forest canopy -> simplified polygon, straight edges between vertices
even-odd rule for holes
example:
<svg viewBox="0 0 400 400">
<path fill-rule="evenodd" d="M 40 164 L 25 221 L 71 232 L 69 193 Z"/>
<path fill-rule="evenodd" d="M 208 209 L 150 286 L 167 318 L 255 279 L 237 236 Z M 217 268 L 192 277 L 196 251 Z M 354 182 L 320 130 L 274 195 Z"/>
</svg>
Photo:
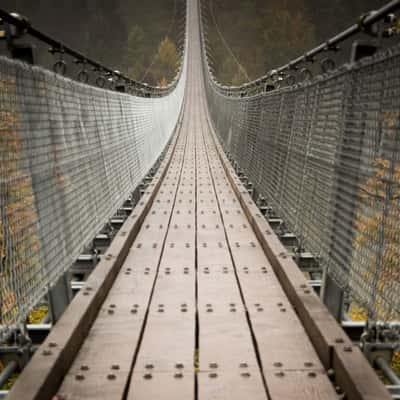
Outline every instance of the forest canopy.
<svg viewBox="0 0 400 400">
<path fill-rule="evenodd" d="M 356 22 L 360 16 L 366 12 L 382 6 L 387 1 L 383 0 L 204 0 L 208 16 L 208 30 L 214 65 L 215 73 L 219 81 L 223 83 L 236 85 L 263 75 L 268 71 L 284 64 Z"/>
<path fill-rule="evenodd" d="M 182 9 L 183 0 L 154 0 L 150 1 L 104 0 L 73 0 L 65 1 L 43 0 L 2 0 L 1 7 L 8 11 L 17 12 L 27 17 L 35 27 L 53 36 L 64 43 L 111 68 L 118 70 L 137 80 L 144 79 L 147 83 L 156 84 L 171 80 L 175 76 L 176 61 L 179 57 L 177 52 L 179 25 L 178 15 L 179 5 Z M 53 62 L 52 56 L 42 49 L 38 53 L 38 63 L 48 66 Z"/>
<path fill-rule="evenodd" d="M 41 0 L 2 0 L 1 7 L 27 16 L 33 25 L 110 67 L 119 70 L 133 78 L 152 84 L 164 84 L 174 77 L 176 61 L 178 57 L 177 42 L 179 26 L 176 16 L 177 4 L 182 4 L 183 0 L 154 0 L 150 1 L 134 0 L 71 0 L 67 1 Z M 229 84 L 237 84 L 259 77 L 272 68 L 277 67 L 357 21 L 360 15 L 385 4 L 387 0 L 203 0 L 212 11 L 212 20 L 209 25 L 209 31 L 217 76 L 220 81 Z M 49 65 L 53 60 L 50 54 L 40 52 L 41 64 Z"/>
</svg>

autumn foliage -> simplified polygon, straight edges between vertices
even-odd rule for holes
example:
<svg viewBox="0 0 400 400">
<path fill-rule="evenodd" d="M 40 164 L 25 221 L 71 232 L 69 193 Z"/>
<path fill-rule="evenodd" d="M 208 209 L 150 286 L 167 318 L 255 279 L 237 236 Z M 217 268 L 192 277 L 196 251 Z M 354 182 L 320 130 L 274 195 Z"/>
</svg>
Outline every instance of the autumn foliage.
<svg viewBox="0 0 400 400">
<path fill-rule="evenodd" d="M 361 184 L 359 193 L 360 203 L 356 214 L 355 229 L 356 233 L 355 242 L 355 262 L 351 277 L 353 284 L 360 285 L 359 279 L 361 278 L 363 287 L 369 294 L 374 317 L 387 320 L 400 318 L 399 311 L 395 304 L 399 305 L 400 285 L 400 164 L 393 154 L 387 154 L 387 158 L 382 157 L 376 158 L 373 162 L 374 173 Z M 389 133 L 387 139 L 390 143 L 390 147 L 394 147 L 397 139 L 398 131 L 395 127 L 397 118 L 385 116 L 386 129 Z"/>
<path fill-rule="evenodd" d="M 1 297 L 0 324 L 11 324 L 15 322 L 19 312 L 19 308 L 26 305 L 29 294 L 39 277 L 38 273 L 40 265 L 40 246 L 37 229 L 37 215 L 35 209 L 31 178 L 27 162 L 24 158 L 24 144 L 18 133 L 18 112 L 15 108 L 15 104 L 12 100 L 15 96 L 15 81 L 3 79 L 0 83 L 0 102 L 2 107 L 0 113 L 0 250 L 0 293 Z"/>
</svg>

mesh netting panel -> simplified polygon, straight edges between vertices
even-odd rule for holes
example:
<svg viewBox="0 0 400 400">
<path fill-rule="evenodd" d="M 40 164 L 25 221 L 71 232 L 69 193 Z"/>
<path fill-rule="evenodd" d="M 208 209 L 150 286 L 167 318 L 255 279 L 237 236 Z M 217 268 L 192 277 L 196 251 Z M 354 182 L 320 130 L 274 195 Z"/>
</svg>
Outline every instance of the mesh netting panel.
<svg viewBox="0 0 400 400">
<path fill-rule="evenodd" d="M 264 195 L 277 212 L 300 238 L 305 247 L 318 256 L 330 275 L 362 305 L 368 309 L 372 318 L 389 319 L 399 318 L 400 310 L 400 47 L 395 47 L 374 57 L 317 78 L 309 83 L 252 96 L 239 97 L 225 87 L 217 86 L 209 76 L 206 83 L 210 112 L 221 142 L 246 173 L 259 193 Z"/>
<path fill-rule="evenodd" d="M 0 58 L 0 254 L 0 287 L 1 303 L 0 324 L 9 327 L 23 320 L 31 308 L 78 256 L 84 245 L 88 243 L 139 183 L 160 154 L 174 129 L 182 103 L 185 81 L 185 69 L 177 86 L 168 96 L 153 98 L 141 98 L 80 84 L 40 68 L 28 66 L 5 58 Z"/>
</svg>

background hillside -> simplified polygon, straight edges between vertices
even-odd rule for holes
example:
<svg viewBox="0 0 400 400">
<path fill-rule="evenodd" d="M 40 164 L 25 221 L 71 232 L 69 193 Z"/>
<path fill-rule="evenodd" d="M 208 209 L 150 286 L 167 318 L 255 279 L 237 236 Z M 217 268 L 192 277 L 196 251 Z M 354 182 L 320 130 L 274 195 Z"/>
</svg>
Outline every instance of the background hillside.
<svg viewBox="0 0 400 400">
<path fill-rule="evenodd" d="M 222 82 L 229 84 L 238 84 L 259 77 L 271 69 L 282 65 L 356 22 L 362 14 L 385 4 L 386 0 L 204 0 L 208 8 L 209 36 L 214 60 L 216 77 Z M 341 61 L 348 57 L 348 53 L 343 51 L 340 55 Z M 241 69 L 235 59 L 242 65 Z"/>
<path fill-rule="evenodd" d="M 176 6 L 184 0 L 112 0 L 73 0 L 65 1 L 43 0 L 2 0 L 0 7 L 26 15 L 35 26 L 51 34 L 73 47 L 79 49 L 87 55 L 127 74 L 135 79 L 142 80 L 152 84 L 164 84 L 174 76 L 177 58 L 177 31 Z M 203 0 L 209 5 L 212 12 L 209 27 L 210 36 L 216 68 L 216 74 L 220 81 L 230 84 L 237 84 L 255 78 L 284 63 L 357 21 L 358 17 L 366 11 L 383 5 L 386 0 Z M 43 50 L 38 52 L 40 63 L 50 66 L 55 59 Z M 234 58 L 242 65 L 243 69 L 239 68 Z M 228 52 L 226 44 L 231 48 L 232 53 Z"/>
</svg>

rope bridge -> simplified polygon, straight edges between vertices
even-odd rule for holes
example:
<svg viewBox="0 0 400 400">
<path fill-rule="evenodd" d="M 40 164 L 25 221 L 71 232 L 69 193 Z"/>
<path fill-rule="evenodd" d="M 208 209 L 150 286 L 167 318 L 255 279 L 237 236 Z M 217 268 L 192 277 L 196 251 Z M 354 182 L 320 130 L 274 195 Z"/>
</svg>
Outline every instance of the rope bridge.
<svg viewBox="0 0 400 400">
<path fill-rule="evenodd" d="M 262 78 L 239 87 L 226 87 L 217 81 L 207 60 L 212 57 L 207 34 L 207 5 L 188 0 L 181 62 L 174 82 L 164 89 L 148 87 L 106 69 L 100 87 L 111 79 L 116 90 L 95 87 L 16 60 L 0 57 L 0 264 L 1 323 L 3 336 L 24 328 L 27 315 L 74 262 L 84 248 L 138 186 L 163 152 L 158 168 L 136 206 L 81 289 L 23 371 L 9 394 L 9 399 L 223 399 L 335 399 L 343 395 L 350 400 L 391 398 L 357 345 L 352 342 L 313 291 L 308 280 L 292 259 L 297 257 L 280 242 L 276 233 L 294 232 L 299 241 L 296 251 L 310 250 L 323 269 L 327 304 L 332 284 L 367 310 L 370 321 L 380 320 L 381 336 L 389 321 L 396 330 L 400 309 L 400 231 L 398 226 L 400 207 L 400 47 L 396 44 L 365 58 L 357 48 L 351 63 L 335 69 L 326 61 L 323 73 L 313 78 L 309 69 L 301 70 L 301 80 L 292 72 L 303 63 L 385 18 L 389 25 L 395 20 L 389 16 L 400 4 L 395 0 L 336 38 Z M 3 17 L 87 64 L 99 65 L 2 12 Z M 386 366 L 388 361 L 380 354 L 370 362 Z M 279 216 L 283 221 L 274 232 L 271 218 Z"/>
</svg>

